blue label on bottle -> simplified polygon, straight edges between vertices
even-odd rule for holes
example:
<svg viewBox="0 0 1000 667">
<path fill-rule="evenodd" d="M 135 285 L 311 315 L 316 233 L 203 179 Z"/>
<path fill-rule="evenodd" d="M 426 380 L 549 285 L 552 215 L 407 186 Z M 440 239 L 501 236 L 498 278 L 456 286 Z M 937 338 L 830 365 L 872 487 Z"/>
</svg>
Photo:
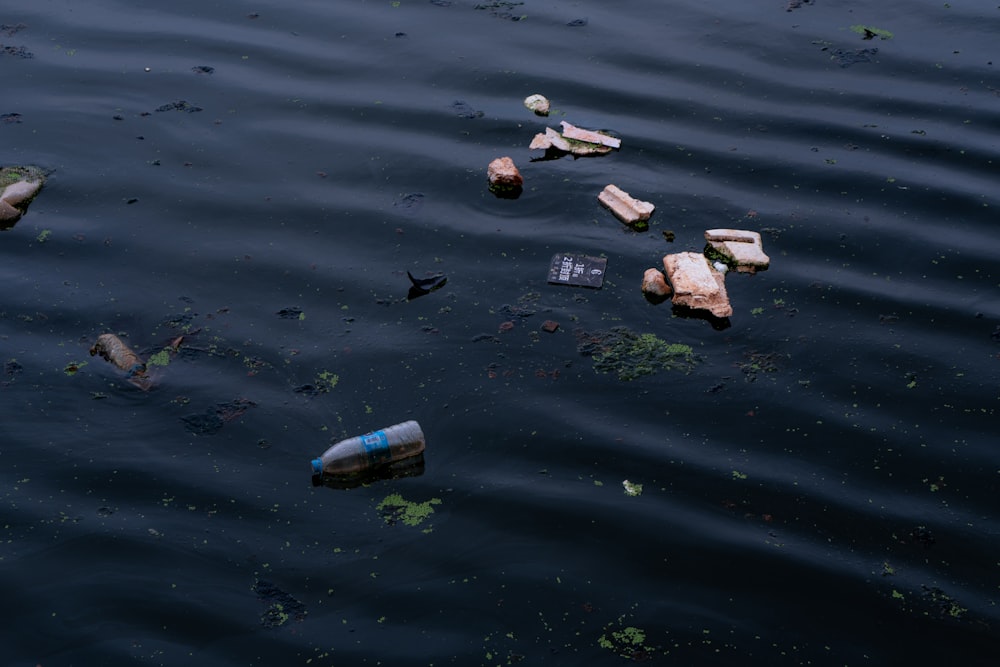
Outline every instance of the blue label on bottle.
<svg viewBox="0 0 1000 667">
<path fill-rule="evenodd" d="M 378 431 L 361 436 L 363 446 L 368 458 L 369 464 L 373 466 L 390 461 L 392 457 L 387 437 L 384 431 Z"/>
</svg>

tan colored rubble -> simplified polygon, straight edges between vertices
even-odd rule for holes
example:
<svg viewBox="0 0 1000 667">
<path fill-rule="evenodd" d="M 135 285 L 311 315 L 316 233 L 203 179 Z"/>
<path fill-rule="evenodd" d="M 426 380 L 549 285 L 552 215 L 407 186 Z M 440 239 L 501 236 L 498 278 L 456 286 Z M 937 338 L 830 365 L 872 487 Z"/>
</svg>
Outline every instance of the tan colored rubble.
<svg viewBox="0 0 1000 667">
<path fill-rule="evenodd" d="M 624 223 L 631 225 L 641 221 L 647 221 L 655 209 L 653 204 L 635 199 L 611 183 L 598 196 L 599 201 Z"/>
<path fill-rule="evenodd" d="M 550 109 L 550 103 L 548 99 L 542 95 L 538 94 L 533 94 L 524 99 L 524 106 L 539 116 L 548 116 Z"/>
<path fill-rule="evenodd" d="M 726 229 L 712 229 L 705 232 L 706 241 L 717 251 L 736 264 L 737 272 L 754 273 L 759 270 L 766 270 L 769 266 L 769 257 L 763 252 L 761 236 L 758 232 L 744 230 Z"/>
<path fill-rule="evenodd" d="M 650 268 L 645 271 L 642 283 L 642 293 L 659 297 L 665 297 L 671 295 L 671 288 L 666 282 L 663 272 L 655 268 Z"/>
<path fill-rule="evenodd" d="M 700 310 L 706 310 L 716 317 L 722 318 L 731 316 L 733 312 L 725 287 L 723 275 L 713 268 L 703 254 L 692 252 L 683 252 L 663 256 L 663 265 L 673 289 L 672 304 Z"/>
<path fill-rule="evenodd" d="M 487 174 L 492 189 L 510 190 L 520 188 L 523 184 L 523 178 L 513 161 L 510 157 L 503 157 L 493 160 L 488 166 Z"/>
<path fill-rule="evenodd" d="M 573 139 L 569 139 L 552 128 L 546 128 L 545 133 L 536 134 L 529 147 L 531 150 L 555 148 L 560 151 L 578 156 L 601 155 L 611 153 L 614 149 L 610 146 Z"/>
<path fill-rule="evenodd" d="M 589 143 L 603 145 L 615 149 L 621 148 L 621 139 L 603 133 L 584 129 L 576 127 L 565 121 L 561 121 L 562 136 L 566 138 Z"/>
</svg>

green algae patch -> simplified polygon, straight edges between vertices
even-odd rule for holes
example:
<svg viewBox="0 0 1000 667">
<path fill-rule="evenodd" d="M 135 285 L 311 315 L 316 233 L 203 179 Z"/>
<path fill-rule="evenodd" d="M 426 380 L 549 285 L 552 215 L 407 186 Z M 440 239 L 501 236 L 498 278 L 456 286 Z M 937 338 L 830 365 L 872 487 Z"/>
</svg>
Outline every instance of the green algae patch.
<svg viewBox="0 0 1000 667">
<path fill-rule="evenodd" d="M 852 31 L 861 35 L 863 39 L 870 40 L 877 38 L 884 40 L 888 40 L 893 38 L 894 34 L 890 31 L 870 26 L 860 25 L 854 25 L 850 27 Z"/>
<path fill-rule="evenodd" d="M 405 500 L 398 492 L 389 495 L 378 504 L 376 509 L 382 513 L 387 524 L 392 525 L 400 522 L 408 526 L 418 526 L 430 517 L 434 512 L 434 505 L 439 505 L 442 501 L 438 498 L 433 498 L 421 503 Z"/>
<path fill-rule="evenodd" d="M 650 333 L 638 334 L 624 327 L 615 327 L 608 331 L 600 332 L 583 332 L 578 334 L 578 350 L 582 355 L 593 357 L 595 372 L 613 374 L 623 381 L 629 381 L 665 370 L 678 370 L 689 372 L 695 365 L 696 359 L 691 347 L 683 344 L 669 343 Z"/>
<path fill-rule="evenodd" d="M 167 366 L 170 362 L 170 352 L 169 348 L 164 348 L 164 349 L 151 356 L 147 361 L 147 366 Z"/>
<path fill-rule="evenodd" d="M 646 631 L 634 626 L 626 626 L 616 630 L 606 628 L 604 633 L 598 639 L 598 646 L 612 651 L 623 658 L 636 661 L 649 660 L 654 653 L 654 649 L 646 644 Z"/>
<path fill-rule="evenodd" d="M 75 375 L 82 367 L 87 365 L 88 362 L 84 361 L 82 362 L 78 362 L 74 361 L 69 363 L 64 367 L 63 371 L 66 375 L 71 376 Z"/>
<path fill-rule="evenodd" d="M 627 479 L 623 481 L 623 488 L 626 495 L 631 496 L 638 496 L 642 494 L 643 489 L 643 485 L 639 483 L 634 483 Z"/>
</svg>

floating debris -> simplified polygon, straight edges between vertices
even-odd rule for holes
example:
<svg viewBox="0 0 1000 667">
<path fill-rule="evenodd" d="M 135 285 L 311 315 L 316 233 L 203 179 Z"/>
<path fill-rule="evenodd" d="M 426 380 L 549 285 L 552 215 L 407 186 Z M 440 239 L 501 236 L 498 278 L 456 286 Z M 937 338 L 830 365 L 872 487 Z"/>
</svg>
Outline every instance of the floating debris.
<svg viewBox="0 0 1000 667">
<path fill-rule="evenodd" d="M 487 171 L 490 191 L 499 198 L 515 199 L 522 193 L 523 178 L 513 161 L 510 157 L 505 156 L 491 161 Z"/>
<path fill-rule="evenodd" d="M 680 370 L 689 372 L 697 362 L 692 349 L 689 345 L 668 343 L 651 333 L 639 334 L 625 327 L 615 327 L 607 331 L 593 332 L 577 332 L 578 353 L 593 358 L 595 372 L 614 374 L 619 380 L 629 381 L 665 370 Z"/>
<path fill-rule="evenodd" d="M 6 55 L 26 59 L 30 59 L 34 57 L 34 54 L 22 46 L 17 47 L 0 45 L 0 55 Z"/>
<path fill-rule="evenodd" d="M 411 300 L 430 293 L 444 287 L 447 282 L 447 278 L 441 272 L 425 278 L 416 278 L 408 270 L 407 275 L 412 283 L 406 299 Z"/>
<path fill-rule="evenodd" d="M 654 268 L 650 268 L 645 271 L 643 278 L 641 290 L 644 294 L 655 299 L 664 300 L 671 295 L 672 291 L 665 278 L 664 274 L 661 270 Z"/>
<path fill-rule="evenodd" d="M 603 133 L 579 128 L 564 121 L 561 124 L 563 128 L 562 134 L 549 127 L 544 133 L 536 134 L 529 146 L 532 151 L 544 151 L 545 153 L 541 159 L 554 159 L 568 153 L 579 157 L 583 156 L 604 155 L 620 148 L 622 140 Z"/>
<path fill-rule="evenodd" d="M 305 618 L 307 612 L 304 604 L 271 582 L 257 579 L 251 589 L 257 594 L 258 600 L 268 604 L 261 616 L 261 624 L 269 628 L 279 627 L 285 624 L 290 620 L 301 621 Z"/>
<path fill-rule="evenodd" d="M 42 187 L 45 181 L 45 174 L 40 168 L 33 166 L 13 166 L 0 168 L 0 229 L 5 229 L 10 227 L 20 219 L 27 210 L 28 206 Z"/>
<path fill-rule="evenodd" d="M 842 68 L 848 67 L 854 64 L 861 63 L 871 62 L 878 53 L 878 48 L 869 48 L 867 49 L 848 50 L 840 49 L 835 49 L 831 51 L 831 59 Z"/>
<path fill-rule="evenodd" d="M 392 525 L 400 522 L 408 526 L 416 526 L 421 524 L 433 514 L 435 505 L 440 505 L 442 501 L 438 498 L 433 498 L 421 503 L 406 500 L 398 493 L 393 493 L 381 501 L 375 508 L 382 513 L 387 524 Z"/>
<path fill-rule="evenodd" d="M 869 26 L 859 25 L 854 25 L 849 28 L 854 32 L 860 34 L 864 40 L 871 40 L 877 37 L 882 40 L 888 40 L 893 38 L 894 34 L 890 31 Z"/>
<path fill-rule="evenodd" d="M 157 112 L 180 111 L 190 113 L 194 113 L 203 111 L 202 107 L 195 106 L 184 100 L 177 101 L 162 105 L 154 110 Z"/>
<path fill-rule="evenodd" d="M 413 215 L 418 212 L 423 205 L 425 197 L 424 193 L 409 193 L 394 202 L 393 207 L 408 215 Z"/>
<path fill-rule="evenodd" d="M 643 231 L 649 228 L 647 223 L 656 207 L 651 203 L 635 199 L 615 185 L 610 184 L 597 196 L 600 203 L 610 210 L 619 220 L 635 229 Z"/>
<path fill-rule="evenodd" d="M 571 253 L 556 253 L 551 259 L 548 278 L 549 284 L 556 284 L 586 287 L 598 289 L 602 287 L 607 265 L 607 258 Z"/>
<path fill-rule="evenodd" d="M 116 334 L 106 333 L 99 336 L 89 351 L 91 356 L 98 355 L 126 373 L 126 380 L 143 391 L 148 391 L 152 385 L 152 380 L 147 373 L 146 363 L 125 343 Z"/>
<path fill-rule="evenodd" d="M 524 4 L 524 2 L 517 2 L 502 0 L 495 1 L 476 5 L 474 9 L 481 10 L 488 10 L 491 15 L 498 18 L 514 21 L 519 21 L 528 18 L 524 14 L 515 14 L 509 10 Z"/>
<path fill-rule="evenodd" d="M 473 119 L 484 117 L 484 112 L 480 110 L 476 110 L 464 101 L 457 100 L 451 104 L 452 111 L 456 113 L 460 118 Z"/>
<path fill-rule="evenodd" d="M 755 273 L 759 270 L 766 270 L 769 266 L 769 257 L 763 252 L 761 236 L 758 232 L 744 230 L 726 229 L 714 229 L 705 231 L 705 238 L 708 244 L 705 254 L 710 259 L 718 258 L 730 268 L 742 273 Z"/>
<path fill-rule="evenodd" d="M 691 252 L 669 254 L 663 257 L 664 268 L 673 290 L 673 305 L 699 310 L 705 310 L 718 318 L 725 318 L 731 316 L 733 312 L 726 289 L 723 275 L 709 263 L 708 259 L 702 254 Z"/>
<path fill-rule="evenodd" d="M 524 106 L 537 115 L 542 116 L 548 116 L 550 111 L 550 102 L 546 97 L 540 94 L 533 94 L 524 99 Z"/>
<path fill-rule="evenodd" d="M 257 405 L 248 399 L 237 399 L 224 403 L 220 403 L 202 413 L 190 415 L 180 418 L 187 430 L 192 433 L 199 435 L 210 435 L 216 433 L 227 423 L 241 416 L 249 409 Z"/>
</svg>

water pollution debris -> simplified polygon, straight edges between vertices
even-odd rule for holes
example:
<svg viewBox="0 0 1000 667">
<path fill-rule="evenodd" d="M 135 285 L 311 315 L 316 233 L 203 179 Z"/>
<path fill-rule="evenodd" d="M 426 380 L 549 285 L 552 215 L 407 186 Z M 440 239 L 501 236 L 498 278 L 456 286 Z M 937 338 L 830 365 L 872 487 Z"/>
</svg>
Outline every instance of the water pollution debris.
<svg viewBox="0 0 1000 667">
<path fill-rule="evenodd" d="M 10 166 L 0 168 L 0 229 L 6 229 L 13 226 L 27 211 L 28 206 L 38 193 L 45 181 L 45 174 L 40 168 L 33 166 Z"/>
<path fill-rule="evenodd" d="M 144 391 L 148 391 L 152 386 L 152 380 L 147 372 L 147 365 L 129 346 L 116 335 L 111 333 L 107 333 L 99 335 L 89 352 L 91 356 L 98 355 L 111 363 L 120 370 L 126 373 L 126 378 L 129 383 Z"/>
<path fill-rule="evenodd" d="M 407 271 L 407 275 L 411 282 L 411 286 L 408 293 L 407 299 L 410 300 L 420 297 L 442 288 L 447 282 L 447 277 L 440 272 L 424 278 L 416 278 L 411 272 Z"/>
<path fill-rule="evenodd" d="M 755 273 L 761 270 L 766 270 L 769 266 L 770 259 L 763 251 L 761 234 L 753 231 L 720 228 L 705 231 L 705 238 L 708 244 L 705 255 L 711 258 L 712 252 L 717 253 L 720 259 L 730 268 L 742 273 Z"/>
<path fill-rule="evenodd" d="M 557 253 L 551 258 L 548 276 L 548 284 L 576 286 L 598 289 L 602 288 L 607 266 L 607 258 L 574 253 Z"/>
<path fill-rule="evenodd" d="M 197 435 L 211 435 L 217 433 L 226 424 L 240 417 L 252 407 L 256 407 L 256 403 L 247 399 L 240 398 L 232 401 L 217 404 L 201 413 L 193 414 L 180 418 L 188 432 Z"/>
<path fill-rule="evenodd" d="M 705 310 L 715 317 L 724 318 L 731 316 L 733 312 L 725 286 L 723 274 L 715 268 L 703 254 L 693 252 L 672 253 L 663 257 L 664 270 L 673 290 L 672 304 L 696 310 Z"/>
<path fill-rule="evenodd" d="M 524 102 L 524 106 L 538 116 L 548 116 L 550 111 L 550 101 L 544 96 L 540 94 L 532 94 L 525 98 Z"/>
<path fill-rule="evenodd" d="M 551 128 L 546 128 L 545 132 L 536 134 L 529 146 L 530 151 L 545 151 L 541 159 L 551 159 L 559 157 L 565 154 L 571 154 L 578 157 L 583 156 L 604 155 L 621 148 L 621 139 L 602 132 L 583 129 L 562 120 L 561 125 L 563 129 L 561 133 Z"/>
<path fill-rule="evenodd" d="M 660 303 L 672 294 L 672 288 L 667 284 L 665 276 L 662 270 L 655 268 L 650 268 L 645 271 L 643 278 L 641 288 L 644 295 L 653 302 Z"/>
<path fill-rule="evenodd" d="M 680 370 L 689 373 L 698 361 L 691 346 L 668 342 L 651 333 L 638 333 L 626 327 L 614 327 L 605 331 L 576 331 L 578 353 L 593 358 L 595 372 L 612 374 L 622 381 L 630 381 L 666 370 Z"/>
<path fill-rule="evenodd" d="M 755 231 L 720 228 L 706 230 L 705 237 L 707 244 L 703 253 L 685 252 L 668 254 L 662 258 L 664 271 L 659 277 L 657 269 L 647 269 L 643 276 L 642 291 L 649 300 L 665 300 L 666 295 L 672 295 L 672 305 L 692 310 L 708 312 L 712 317 L 721 319 L 730 317 L 733 311 L 725 285 L 725 274 L 731 270 L 741 273 L 753 274 L 769 267 L 769 257 L 764 253 L 760 234 Z"/>
<path fill-rule="evenodd" d="M 599 202 L 608 209 L 622 222 L 637 230 L 643 231 L 648 229 L 648 221 L 656 207 L 651 203 L 635 199 L 615 185 L 609 184 L 598 196 Z"/>
<path fill-rule="evenodd" d="M 253 592 L 257 595 L 258 600 L 267 605 L 259 620 L 263 626 L 270 628 L 278 627 L 286 624 L 289 620 L 302 621 L 307 614 L 306 606 L 297 599 L 271 582 L 266 580 L 257 579 L 252 587 Z"/>
<path fill-rule="evenodd" d="M 489 189 L 497 198 L 515 199 L 521 195 L 523 183 L 523 178 L 511 157 L 505 156 L 492 160 L 488 166 L 487 173 L 489 184 Z"/>
</svg>

